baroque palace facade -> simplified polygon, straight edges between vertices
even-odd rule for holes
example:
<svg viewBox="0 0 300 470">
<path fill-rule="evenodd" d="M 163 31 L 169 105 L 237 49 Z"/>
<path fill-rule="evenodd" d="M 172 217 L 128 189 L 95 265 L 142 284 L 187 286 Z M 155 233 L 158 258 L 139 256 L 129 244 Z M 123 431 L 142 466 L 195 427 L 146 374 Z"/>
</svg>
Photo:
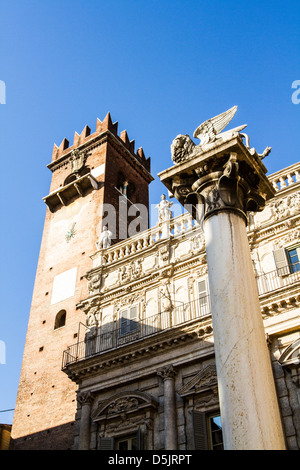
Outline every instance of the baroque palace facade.
<svg viewBox="0 0 300 470">
<path fill-rule="evenodd" d="M 49 195 L 44 199 L 48 207 L 28 329 L 12 434 L 12 449 L 61 449 L 120 450 L 141 449 L 216 450 L 223 449 L 223 441 L 214 346 L 214 338 L 204 234 L 201 226 L 187 211 L 174 218 L 170 214 L 171 205 L 165 196 L 157 206 L 159 217 L 157 224 L 149 229 L 148 220 L 140 219 L 142 231 L 124 239 L 117 233 L 108 232 L 99 213 L 100 204 L 113 203 L 124 229 L 133 220 L 120 216 L 120 203 L 128 208 L 140 203 L 148 206 L 148 185 L 152 180 L 149 160 L 145 159 L 142 149 L 135 153 L 133 141 L 129 141 L 126 131 L 117 136 L 117 127 L 108 114 L 103 122 L 98 121 L 96 132 L 92 135 L 86 127 L 81 135 L 76 134 L 72 148 L 64 140 L 60 148 L 55 147 L 52 162 L 49 166 L 54 175 Z M 300 162 L 267 177 L 276 190 L 262 212 L 248 214 L 247 234 L 256 281 L 260 305 L 287 450 L 300 449 L 300 386 L 299 365 L 300 341 Z"/>
</svg>

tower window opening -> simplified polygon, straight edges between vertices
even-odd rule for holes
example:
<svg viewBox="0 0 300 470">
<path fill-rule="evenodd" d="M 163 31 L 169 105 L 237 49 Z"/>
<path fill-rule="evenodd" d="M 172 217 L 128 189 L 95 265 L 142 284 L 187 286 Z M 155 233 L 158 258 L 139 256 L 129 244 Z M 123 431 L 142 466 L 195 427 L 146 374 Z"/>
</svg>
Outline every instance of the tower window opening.
<svg viewBox="0 0 300 470">
<path fill-rule="evenodd" d="M 65 326 L 66 320 L 66 311 L 64 310 L 62 310 L 58 312 L 55 319 L 54 329 L 57 329 L 62 327 Z"/>
</svg>

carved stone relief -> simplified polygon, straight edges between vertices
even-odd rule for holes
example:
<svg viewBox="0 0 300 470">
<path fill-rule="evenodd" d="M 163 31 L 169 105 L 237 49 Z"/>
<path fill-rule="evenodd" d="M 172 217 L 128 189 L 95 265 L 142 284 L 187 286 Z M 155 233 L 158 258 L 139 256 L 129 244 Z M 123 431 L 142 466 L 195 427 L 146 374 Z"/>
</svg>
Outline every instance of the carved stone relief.
<svg viewBox="0 0 300 470">
<path fill-rule="evenodd" d="M 88 290 L 90 295 L 94 295 L 99 293 L 101 288 L 102 279 L 102 275 L 99 273 L 95 273 L 97 274 L 92 274 L 92 275 L 87 277 L 88 281 Z"/>
<path fill-rule="evenodd" d="M 103 430 L 111 432 L 118 428 L 122 425 L 128 427 L 140 424 L 145 422 L 145 418 L 150 416 L 147 411 L 153 412 L 157 409 L 158 405 L 157 401 L 151 396 L 143 392 L 135 391 L 126 391 L 122 393 L 119 393 L 110 399 L 103 401 L 95 402 L 94 409 L 92 412 L 92 420 L 96 422 L 101 421 L 105 423 Z"/>
<path fill-rule="evenodd" d="M 143 273 L 142 263 L 143 259 L 139 258 L 138 260 L 129 262 L 129 263 L 122 266 L 118 269 L 118 280 L 119 284 L 123 284 L 123 283 L 132 281 L 137 279 L 140 278 Z"/>
<path fill-rule="evenodd" d="M 71 169 L 71 173 L 78 173 L 83 167 L 85 163 L 87 156 L 86 152 L 82 151 L 79 151 L 79 149 L 76 149 L 72 150 L 71 154 L 68 160 Z"/>
<path fill-rule="evenodd" d="M 279 200 L 277 200 L 271 203 L 270 206 L 275 220 L 279 220 L 287 217 L 292 216 L 300 212 L 300 191 Z"/>
<path fill-rule="evenodd" d="M 274 241 L 274 247 L 277 248 L 281 248 L 285 246 L 291 242 L 299 242 L 300 240 L 300 229 L 294 229 L 287 234 Z"/>
<path fill-rule="evenodd" d="M 194 377 L 185 385 L 177 392 L 183 397 L 194 396 L 194 403 L 195 409 L 200 409 L 209 406 L 218 404 L 218 394 L 217 375 L 216 368 L 215 364 L 209 364 Z"/>
<path fill-rule="evenodd" d="M 86 326 L 91 327 L 97 326 L 99 323 L 101 319 L 100 303 L 99 299 L 95 298 L 86 301 L 79 305 L 80 309 L 85 313 L 86 317 Z"/>
<path fill-rule="evenodd" d="M 191 250 L 193 253 L 193 254 L 201 251 L 205 249 L 205 240 L 204 233 L 202 232 L 194 236 L 190 239 L 191 245 Z"/>
</svg>

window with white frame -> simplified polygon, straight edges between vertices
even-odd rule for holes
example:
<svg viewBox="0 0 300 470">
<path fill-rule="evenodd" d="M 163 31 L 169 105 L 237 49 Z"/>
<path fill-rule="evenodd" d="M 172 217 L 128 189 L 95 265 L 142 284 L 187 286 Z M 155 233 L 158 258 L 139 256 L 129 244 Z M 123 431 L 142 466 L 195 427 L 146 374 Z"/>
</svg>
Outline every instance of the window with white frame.
<svg viewBox="0 0 300 470">
<path fill-rule="evenodd" d="M 137 330 L 138 328 L 138 305 L 136 305 L 128 307 L 120 312 L 120 335 L 122 336 L 133 332 Z"/>
</svg>

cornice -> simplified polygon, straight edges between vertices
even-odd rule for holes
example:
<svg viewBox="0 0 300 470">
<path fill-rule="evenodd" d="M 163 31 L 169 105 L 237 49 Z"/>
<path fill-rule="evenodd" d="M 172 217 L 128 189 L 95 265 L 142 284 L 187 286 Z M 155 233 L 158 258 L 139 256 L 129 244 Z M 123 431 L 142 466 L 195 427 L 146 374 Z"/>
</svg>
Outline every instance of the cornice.
<svg viewBox="0 0 300 470">
<path fill-rule="evenodd" d="M 258 245 L 265 240 L 272 241 L 280 236 L 284 233 L 288 233 L 293 228 L 300 226 L 300 213 L 291 217 L 289 216 L 284 218 L 277 222 L 273 221 L 270 223 L 260 227 L 258 227 L 248 232 L 248 238 L 250 243 Z"/>
</svg>

